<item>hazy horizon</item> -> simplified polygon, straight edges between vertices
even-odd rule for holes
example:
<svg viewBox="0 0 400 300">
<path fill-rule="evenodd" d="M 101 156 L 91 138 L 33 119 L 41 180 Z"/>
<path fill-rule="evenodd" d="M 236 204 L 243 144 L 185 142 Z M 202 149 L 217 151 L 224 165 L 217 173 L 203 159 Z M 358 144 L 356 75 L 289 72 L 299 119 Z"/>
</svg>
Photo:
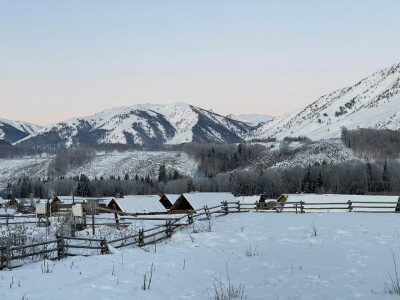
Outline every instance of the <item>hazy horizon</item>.
<svg viewBox="0 0 400 300">
<path fill-rule="evenodd" d="M 400 40 L 395 38 L 400 30 L 400 1 L 392 1 L 296 1 L 207 1 L 197 2 L 177 1 L 161 2 L 123 1 L 116 3 L 98 0 L 58 2 L 42 0 L 38 1 L 0 1 L 0 37 L 2 41 L 0 67 L 0 118 L 30 122 L 44 126 L 71 118 L 91 115 L 116 106 L 126 106 L 147 103 L 168 103 L 183 102 L 211 110 L 222 115 L 235 114 L 262 114 L 277 116 L 303 108 L 323 95 L 351 85 L 379 70 L 400 62 Z"/>
</svg>

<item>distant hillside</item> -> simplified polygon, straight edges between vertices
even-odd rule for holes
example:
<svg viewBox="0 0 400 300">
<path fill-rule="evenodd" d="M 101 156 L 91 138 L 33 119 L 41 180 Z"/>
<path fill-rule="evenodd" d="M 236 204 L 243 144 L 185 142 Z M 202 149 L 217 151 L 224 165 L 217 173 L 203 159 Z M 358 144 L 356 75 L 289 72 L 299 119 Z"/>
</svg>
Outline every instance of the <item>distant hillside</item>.
<svg viewBox="0 0 400 300">
<path fill-rule="evenodd" d="M 282 139 L 287 136 L 306 136 L 314 140 L 340 137 L 341 128 L 346 127 L 349 129 L 366 128 L 385 129 L 400 129 L 400 64 L 398 64 L 377 72 L 354 85 L 334 92 L 328 95 L 322 97 L 302 110 L 293 113 L 278 117 L 252 132 L 253 138 L 265 138 L 273 136 Z"/>
<path fill-rule="evenodd" d="M 4 119 L 0 119 L 0 139 L 9 143 L 13 143 L 39 131 L 43 127 L 32 124 L 24 122 L 18 121 L 13 121 Z"/>
<path fill-rule="evenodd" d="M 89 117 L 71 119 L 48 127 L 18 142 L 21 146 L 65 146 L 91 144 L 97 144 L 116 143 L 134 145 L 142 145 L 179 144 L 191 142 L 212 143 L 235 143 L 243 141 L 253 128 L 249 125 L 194 106 L 182 103 L 168 105 L 147 104 L 125 107 L 113 108 Z"/>
</svg>

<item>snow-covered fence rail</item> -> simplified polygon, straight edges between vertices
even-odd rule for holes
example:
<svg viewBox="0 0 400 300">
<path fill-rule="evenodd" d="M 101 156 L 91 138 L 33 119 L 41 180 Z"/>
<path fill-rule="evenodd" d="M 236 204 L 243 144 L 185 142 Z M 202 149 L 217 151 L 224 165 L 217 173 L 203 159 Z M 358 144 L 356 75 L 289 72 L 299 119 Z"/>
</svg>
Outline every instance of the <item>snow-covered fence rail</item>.
<svg viewBox="0 0 400 300">
<path fill-rule="evenodd" d="M 400 206 L 399 202 L 385 202 L 357 201 L 353 201 L 349 200 L 346 202 L 311 202 L 311 203 L 303 201 L 293 202 L 286 202 L 282 209 L 282 212 L 291 213 L 308 213 L 319 212 L 338 211 L 358 213 L 400 213 Z M 256 205 L 255 211 L 269 211 L 276 212 L 273 210 L 267 210 L 267 208 L 259 208 L 257 204 Z M 254 210 L 254 208 L 250 208 L 250 210 Z"/>
<path fill-rule="evenodd" d="M 5 214 L 1 214 L 0 217 L 0 226 L 8 226 L 12 224 L 37 224 L 36 216 L 34 215 L 23 215 Z M 45 222 L 40 222 L 43 223 Z"/>
<path fill-rule="evenodd" d="M 59 239 L 52 240 L 43 242 L 20 246 L 12 247 L 9 244 L 5 246 L 0 247 L 0 270 L 7 268 L 9 269 L 17 267 L 23 264 L 23 260 L 27 258 L 31 258 L 34 260 L 51 259 L 57 258 L 57 256 L 51 256 L 58 251 L 58 245 Z"/>
<path fill-rule="evenodd" d="M 234 211 L 227 207 L 229 203 L 225 202 L 220 205 L 208 208 L 207 206 L 200 210 L 194 211 L 189 209 L 188 213 L 176 218 L 150 218 L 149 220 L 157 219 L 158 220 L 165 220 L 165 224 L 160 224 L 150 228 L 144 229 L 140 229 L 134 234 L 110 240 L 94 238 L 56 236 L 56 239 L 39 243 L 15 247 L 11 247 L 8 245 L 4 247 L 0 247 L 0 270 L 14 268 L 20 266 L 24 263 L 23 259 L 31 258 L 31 261 L 50 259 L 62 259 L 69 256 L 105 254 L 109 253 L 111 248 L 120 248 L 130 246 L 145 247 L 143 246 L 154 244 L 171 237 L 172 233 L 178 228 L 192 223 L 196 220 L 210 219 L 212 215 L 221 216 Z M 141 220 L 147 220 L 144 217 L 140 217 Z M 88 250 L 86 254 L 81 251 Z M 29 252 L 25 249 L 33 249 Z M 79 249 L 78 253 L 75 251 Z"/>
</svg>

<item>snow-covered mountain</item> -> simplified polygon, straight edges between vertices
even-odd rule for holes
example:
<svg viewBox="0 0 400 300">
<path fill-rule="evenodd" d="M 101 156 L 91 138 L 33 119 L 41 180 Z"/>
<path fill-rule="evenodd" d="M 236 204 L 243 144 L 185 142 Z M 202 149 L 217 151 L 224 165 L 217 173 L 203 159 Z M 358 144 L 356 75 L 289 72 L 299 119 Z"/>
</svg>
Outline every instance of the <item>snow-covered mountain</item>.
<svg viewBox="0 0 400 300">
<path fill-rule="evenodd" d="M 242 122 L 254 127 L 257 127 L 266 123 L 274 119 L 274 117 L 266 115 L 258 114 L 247 114 L 235 115 L 231 114 L 226 117 L 228 117 L 234 120 Z"/>
<path fill-rule="evenodd" d="M 306 136 L 314 140 L 334 138 L 340 137 L 341 127 L 351 129 L 359 128 L 400 129 L 400 63 L 377 72 L 354 85 L 323 96 L 302 110 L 275 118 L 264 115 L 235 115 L 223 116 L 201 108 L 183 103 L 177 103 L 168 105 L 146 104 L 124 107 L 116 107 L 91 116 L 80 118 L 75 118 L 44 128 L 36 133 L 37 128 L 30 124 L 18 122 L 18 126 L 0 121 L 0 138 L 26 146 L 65 146 L 85 144 L 118 143 L 136 145 L 169 144 L 178 144 L 190 142 L 219 143 L 236 143 L 245 140 L 273 138 L 282 139 L 287 136 Z"/>
<path fill-rule="evenodd" d="M 178 144 L 190 142 L 221 143 L 234 143 L 242 141 L 247 137 L 253 128 L 249 125 L 185 103 L 177 103 L 169 105 L 143 104 L 133 106 L 113 108 L 91 116 L 80 118 L 75 118 L 44 128 L 39 132 L 20 141 L 17 143 L 26 146 L 66 146 L 84 144 L 116 143 L 136 145 L 167 144 Z"/>
<path fill-rule="evenodd" d="M 349 129 L 364 128 L 389 129 L 400 129 L 400 64 L 398 64 L 377 72 L 354 85 L 334 92 L 328 95 L 323 96 L 302 110 L 289 114 L 278 117 L 260 127 L 250 135 L 254 138 L 259 138 L 276 137 L 280 139 L 287 136 L 306 136 L 314 140 L 339 137 L 341 132 L 341 128 L 345 127 Z"/>
<path fill-rule="evenodd" d="M 32 124 L 20 121 L 15 121 L 3 119 L 0 118 L 0 140 L 3 140 L 9 143 L 13 143 L 26 137 L 39 131 L 42 127 Z"/>
</svg>

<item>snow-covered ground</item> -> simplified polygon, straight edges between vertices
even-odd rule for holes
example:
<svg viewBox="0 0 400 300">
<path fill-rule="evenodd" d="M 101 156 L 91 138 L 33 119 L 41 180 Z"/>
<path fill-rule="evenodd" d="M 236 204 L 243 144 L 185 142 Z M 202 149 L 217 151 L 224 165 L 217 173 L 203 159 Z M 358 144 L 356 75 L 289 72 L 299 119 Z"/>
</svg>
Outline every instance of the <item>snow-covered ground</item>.
<svg viewBox="0 0 400 300">
<path fill-rule="evenodd" d="M 398 299 L 384 293 L 385 284 L 390 282 L 389 272 L 394 277 L 393 253 L 400 262 L 400 220 L 396 214 L 355 214 L 351 213 L 333 214 L 280 214 L 244 213 L 217 218 L 213 221 L 212 232 L 207 232 L 198 222 L 195 228 L 184 228 L 177 231 L 170 240 L 146 249 L 126 248 L 112 255 L 68 258 L 57 262 L 35 263 L 14 270 L 0 272 L 0 294 L 2 299 L 187 299 L 214 299 L 214 287 L 225 289 L 229 278 L 231 284 L 236 287 L 243 284 L 244 294 L 249 299 Z M 148 285 L 152 270 L 151 288 L 143 291 L 144 274 Z"/>
</svg>

